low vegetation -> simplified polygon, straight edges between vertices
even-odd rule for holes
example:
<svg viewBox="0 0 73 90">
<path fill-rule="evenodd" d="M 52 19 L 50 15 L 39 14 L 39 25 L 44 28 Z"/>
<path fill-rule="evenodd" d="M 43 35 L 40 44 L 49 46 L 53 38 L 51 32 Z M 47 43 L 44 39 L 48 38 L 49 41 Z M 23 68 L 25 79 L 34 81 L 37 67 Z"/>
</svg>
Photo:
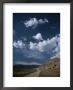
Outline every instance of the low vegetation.
<svg viewBox="0 0 73 90">
<path fill-rule="evenodd" d="M 14 65 L 13 68 L 13 77 L 24 77 L 24 76 L 34 72 L 36 72 L 36 67 L 39 67 L 36 65 Z"/>
</svg>

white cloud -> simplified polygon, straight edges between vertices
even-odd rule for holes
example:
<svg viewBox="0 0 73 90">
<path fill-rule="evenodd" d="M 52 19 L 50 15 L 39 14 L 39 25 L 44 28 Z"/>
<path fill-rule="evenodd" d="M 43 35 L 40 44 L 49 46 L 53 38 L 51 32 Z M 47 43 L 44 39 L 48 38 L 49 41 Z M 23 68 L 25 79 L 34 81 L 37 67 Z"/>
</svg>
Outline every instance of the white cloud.
<svg viewBox="0 0 73 90">
<path fill-rule="evenodd" d="M 40 24 L 48 23 L 48 20 L 46 19 L 39 19 L 39 20 L 36 18 L 30 18 L 30 19 L 24 22 L 24 25 L 27 27 L 25 28 L 32 27 L 32 29 L 34 29 Z"/>
<path fill-rule="evenodd" d="M 48 20 L 46 18 L 44 19 L 45 23 L 48 23 Z"/>
<path fill-rule="evenodd" d="M 54 56 L 59 57 L 60 55 L 59 56 L 60 50 L 60 37 L 56 36 L 50 39 L 49 38 L 46 40 L 40 41 L 37 43 L 35 43 L 31 42 L 30 45 L 29 45 L 31 50 L 37 50 L 38 52 L 48 54 L 48 57 L 51 53 L 51 57 Z"/>
<path fill-rule="evenodd" d="M 13 43 L 13 46 L 18 49 L 18 48 L 21 49 L 21 50 L 23 54 L 23 56 L 26 56 L 28 58 L 43 59 L 49 58 L 53 59 L 51 58 L 57 58 L 55 57 L 60 58 L 60 36 L 58 35 L 59 36 L 54 36 L 54 37 L 50 39 L 48 38 L 47 40 L 43 40 L 35 43 L 30 41 L 28 45 L 27 45 L 20 40 L 16 42 Z M 27 46 L 27 47 L 26 48 L 26 46 Z"/>
<path fill-rule="evenodd" d="M 44 52 L 44 48 L 47 44 L 46 40 L 42 40 L 44 41 L 40 41 L 37 45 L 37 47 L 40 52 Z"/>
<path fill-rule="evenodd" d="M 30 18 L 30 20 L 25 21 L 24 24 L 27 28 L 32 26 L 35 27 L 38 25 L 38 22 L 36 18 Z"/>
<path fill-rule="evenodd" d="M 45 19 L 39 19 L 38 22 L 39 24 L 48 23 L 48 21 L 45 17 Z"/>
<path fill-rule="evenodd" d="M 37 33 L 34 37 L 33 35 L 33 38 L 40 41 L 41 40 L 43 40 L 41 33 Z"/>
<path fill-rule="evenodd" d="M 46 23 L 41 19 L 38 20 L 39 24 Z"/>
<path fill-rule="evenodd" d="M 16 48 L 22 48 L 26 45 L 21 41 L 23 40 L 21 40 L 16 41 L 18 42 L 14 41 L 13 46 Z"/>
<path fill-rule="evenodd" d="M 37 43 L 30 42 L 29 45 L 31 47 L 28 47 L 32 50 L 35 50 L 37 45 Z"/>
</svg>

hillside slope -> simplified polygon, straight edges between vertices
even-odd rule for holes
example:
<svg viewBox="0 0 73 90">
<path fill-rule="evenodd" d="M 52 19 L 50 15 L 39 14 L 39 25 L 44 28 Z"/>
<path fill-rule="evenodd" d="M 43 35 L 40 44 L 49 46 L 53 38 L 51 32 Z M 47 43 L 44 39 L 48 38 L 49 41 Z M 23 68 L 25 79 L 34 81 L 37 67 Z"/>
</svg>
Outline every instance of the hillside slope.
<svg viewBox="0 0 73 90">
<path fill-rule="evenodd" d="M 60 59 L 56 58 L 51 60 L 50 60 L 45 64 L 39 67 L 40 71 L 40 72 L 39 76 L 42 77 L 60 77 Z"/>
</svg>

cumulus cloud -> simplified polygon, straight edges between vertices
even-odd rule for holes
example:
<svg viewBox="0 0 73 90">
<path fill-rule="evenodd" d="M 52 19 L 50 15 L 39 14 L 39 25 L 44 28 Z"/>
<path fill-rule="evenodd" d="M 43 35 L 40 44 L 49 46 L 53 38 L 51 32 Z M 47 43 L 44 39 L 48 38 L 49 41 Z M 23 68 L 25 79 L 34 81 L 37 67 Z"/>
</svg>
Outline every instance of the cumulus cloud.
<svg viewBox="0 0 73 90">
<path fill-rule="evenodd" d="M 41 33 L 37 33 L 34 37 L 33 35 L 33 38 L 40 41 L 41 40 L 43 40 Z"/>
<path fill-rule="evenodd" d="M 22 48 L 26 45 L 21 41 L 23 40 L 17 40 L 19 41 L 14 41 L 13 46 L 16 48 Z"/>
<path fill-rule="evenodd" d="M 39 19 L 39 20 L 36 18 L 30 18 L 30 19 L 24 22 L 24 24 L 26 28 L 31 27 L 33 28 L 31 29 L 34 29 L 40 24 L 48 23 L 48 21 L 45 17 L 45 19 Z"/>
<path fill-rule="evenodd" d="M 58 51 L 58 48 L 60 48 L 59 45 L 60 47 L 59 42 L 59 37 L 56 36 L 50 39 L 49 38 L 46 40 L 38 41 L 40 42 L 36 43 L 30 42 L 30 49 L 36 50 L 34 49 L 36 49 L 40 52 L 50 53 L 48 52 L 52 51 L 54 53 Z"/>
<path fill-rule="evenodd" d="M 37 45 L 37 43 L 30 42 L 29 44 L 29 48 L 33 50 L 35 50 Z"/>
<path fill-rule="evenodd" d="M 48 23 L 48 20 L 46 19 L 42 20 L 44 19 L 39 19 L 38 22 L 39 24 Z"/>
<path fill-rule="evenodd" d="M 31 42 L 30 49 L 33 50 L 37 50 L 38 52 L 43 53 L 46 55 L 48 56 L 46 57 L 58 57 L 59 59 L 60 55 L 60 37 L 58 36 L 56 36 L 50 39 L 49 38 L 46 40 L 40 41 L 37 43 L 35 43 Z M 31 46 L 32 46 L 32 47 L 31 48 Z"/>
<path fill-rule="evenodd" d="M 30 19 L 24 22 L 24 24 L 27 28 L 33 26 L 34 29 L 38 24 L 38 20 L 35 18 L 30 18 Z"/>
<path fill-rule="evenodd" d="M 23 43 L 22 41 L 17 41 L 17 42 L 14 42 L 14 44 L 13 44 L 15 48 L 20 48 L 21 49 L 22 48 L 22 52 L 24 56 L 26 56 L 27 58 L 34 58 L 34 59 L 39 59 L 42 60 L 42 59 L 49 59 L 50 58 L 52 59 L 53 58 L 57 57 L 58 58 L 60 57 L 60 36 L 58 35 L 58 36 L 56 35 L 56 36 L 54 36 L 53 38 L 50 39 L 49 38 L 47 40 L 43 40 L 38 42 L 33 42 L 31 41 L 29 42 L 28 47 L 26 47 L 27 45 L 25 45 L 25 43 Z M 25 48 L 24 48 L 25 47 Z"/>
</svg>

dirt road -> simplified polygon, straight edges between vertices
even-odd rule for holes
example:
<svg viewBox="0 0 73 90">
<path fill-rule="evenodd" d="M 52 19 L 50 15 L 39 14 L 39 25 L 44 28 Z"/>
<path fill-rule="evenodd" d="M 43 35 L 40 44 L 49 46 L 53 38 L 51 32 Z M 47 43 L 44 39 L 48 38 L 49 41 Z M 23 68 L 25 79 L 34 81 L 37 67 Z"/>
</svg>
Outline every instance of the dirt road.
<svg viewBox="0 0 73 90">
<path fill-rule="evenodd" d="M 26 77 L 39 77 L 40 70 L 37 68 L 37 71 L 29 74 L 30 75 L 26 75 Z"/>
</svg>

